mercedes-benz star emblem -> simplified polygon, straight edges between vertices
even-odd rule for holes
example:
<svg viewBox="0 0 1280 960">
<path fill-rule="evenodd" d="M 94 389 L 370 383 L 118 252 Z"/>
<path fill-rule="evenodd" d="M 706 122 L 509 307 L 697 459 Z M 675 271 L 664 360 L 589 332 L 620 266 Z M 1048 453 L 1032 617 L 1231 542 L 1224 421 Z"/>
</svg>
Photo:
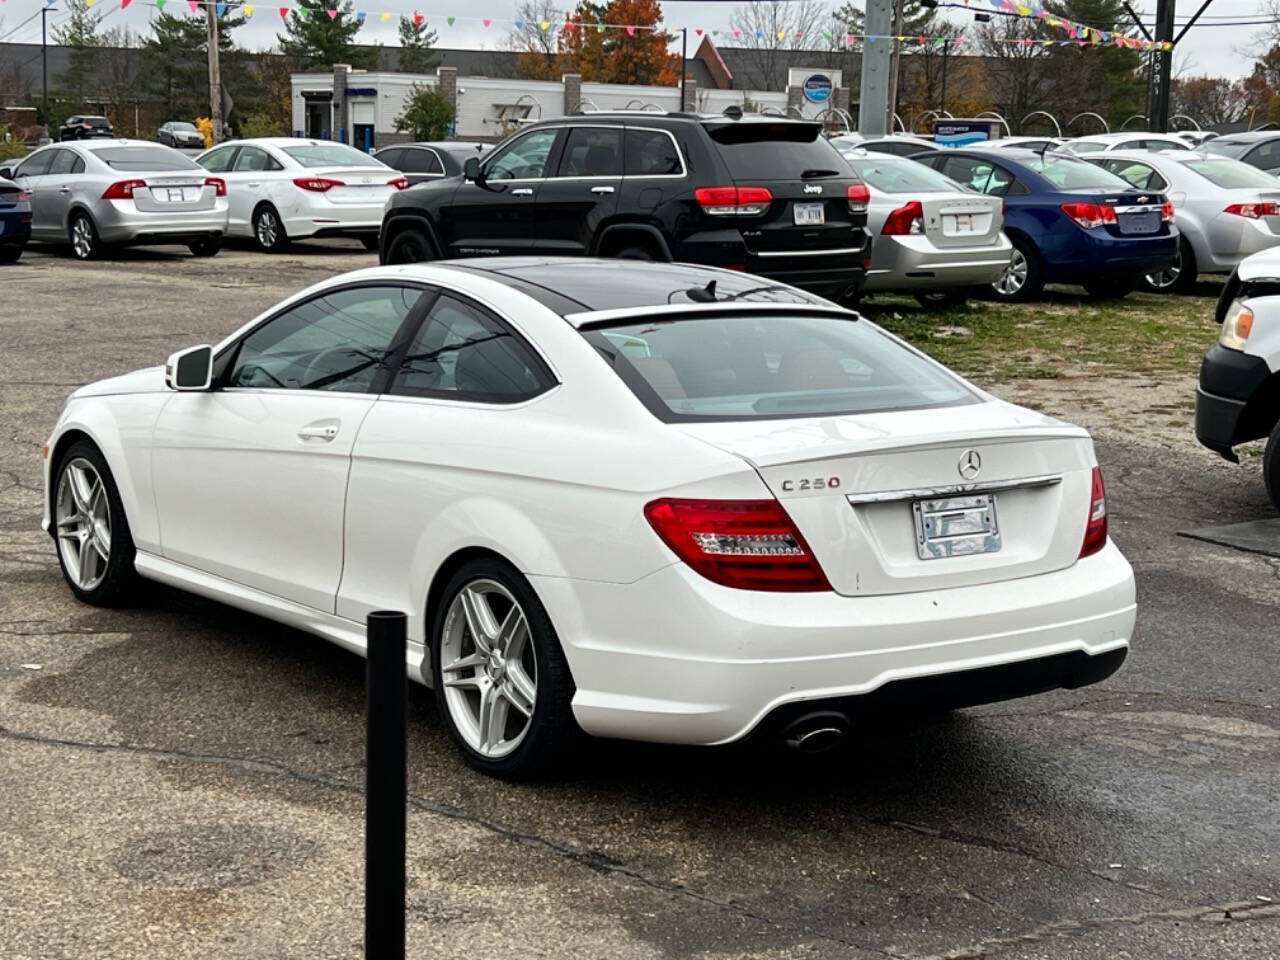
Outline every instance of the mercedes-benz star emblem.
<svg viewBox="0 0 1280 960">
<path fill-rule="evenodd" d="M 962 455 L 958 464 L 958 471 L 961 477 L 966 480 L 974 480 L 981 471 L 982 461 L 980 454 L 975 449 L 967 449 Z"/>
</svg>

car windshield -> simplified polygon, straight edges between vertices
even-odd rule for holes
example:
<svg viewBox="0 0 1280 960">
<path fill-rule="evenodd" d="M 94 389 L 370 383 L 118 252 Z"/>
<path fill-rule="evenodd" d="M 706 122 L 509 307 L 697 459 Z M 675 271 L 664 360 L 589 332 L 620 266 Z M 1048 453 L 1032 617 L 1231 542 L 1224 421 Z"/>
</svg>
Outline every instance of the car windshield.
<svg viewBox="0 0 1280 960">
<path fill-rule="evenodd" d="M 1069 190 L 1094 188 L 1130 190 L 1132 186 L 1119 177 L 1089 162 L 1072 158 L 1061 154 L 1045 154 L 1022 160 L 1024 165 L 1039 174 L 1060 190 Z"/>
<path fill-rule="evenodd" d="M 313 168 L 332 166 L 348 166 L 381 167 L 386 165 L 375 158 L 346 145 L 337 143 L 306 143 L 295 146 L 287 146 L 283 148 L 285 153 L 304 167 Z"/>
<path fill-rule="evenodd" d="M 1256 143 L 1252 141 L 1235 141 L 1216 138 L 1207 141 L 1198 148 L 1201 152 L 1215 154 L 1237 159 L 1243 156 Z"/>
<path fill-rule="evenodd" d="M 850 316 L 809 314 L 779 308 L 778 312 L 733 314 L 591 325 L 582 333 L 651 412 L 666 422 L 767 419 L 864 414 L 885 411 L 976 403 L 976 396 L 960 381 L 908 349 L 872 323 Z"/>
<path fill-rule="evenodd" d="M 186 132 L 192 132 L 196 130 L 196 128 L 193 124 L 186 122 L 174 122 L 168 125 L 171 130 Z"/>
<path fill-rule="evenodd" d="M 819 125 L 794 122 L 741 122 L 708 125 L 708 133 L 716 144 L 732 178 L 740 182 L 748 180 L 797 180 L 803 177 L 839 176 L 846 168 L 835 148 L 821 136 Z"/>
<path fill-rule="evenodd" d="M 1209 180 L 1217 186 L 1225 188 L 1242 188 L 1257 187 L 1271 189 L 1280 189 L 1280 180 L 1246 163 L 1226 158 L 1206 159 L 1184 160 L 1185 166 Z"/>
<path fill-rule="evenodd" d="M 176 170 L 197 170 L 201 168 L 181 153 L 159 146 L 115 146 L 94 151 L 95 156 L 114 170 L 133 172 L 146 172 Z"/>
<path fill-rule="evenodd" d="M 930 168 L 912 160 L 900 160 L 885 156 L 868 157 L 847 156 L 849 164 L 870 187 L 881 192 L 897 194 L 924 192 L 969 192 L 966 188 Z"/>
<path fill-rule="evenodd" d="M 98 128 L 110 126 L 109 121 L 104 117 L 82 117 L 82 123 Z"/>
</svg>

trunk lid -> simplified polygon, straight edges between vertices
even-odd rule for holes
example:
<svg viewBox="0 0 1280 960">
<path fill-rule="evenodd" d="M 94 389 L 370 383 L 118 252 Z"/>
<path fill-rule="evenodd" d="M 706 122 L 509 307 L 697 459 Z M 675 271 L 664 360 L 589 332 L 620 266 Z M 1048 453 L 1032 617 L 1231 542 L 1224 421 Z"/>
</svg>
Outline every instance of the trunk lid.
<svg viewBox="0 0 1280 960">
<path fill-rule="evenodd" d="M 852 596 L 895 594 L 989 583 L 1046 573 L 1068 567 L 1078 559 L 1086 525 L 1094 460 L 1091 441 L 1084 430 L 991 398 L 981 403 L 930 409 L 808 419 L 680 424 L 679 429 L 748 461 L 792 517 L 837 593 Z M 981 460 L 976 473 L 960 473 L 972 450 Z"/>
<path fill-rule="evenodd" d="M 1167 235 L 1169 228 L 1162 218 L 1162 208 L 1166 198 L 1163 193 L 1132 190 L 1115 191 L 1105 187 L 1093 188 L 1076 188 L 1062 198 L 1065 202 L 1089 202 L 1112 207 L 1116 210 L 1116 223 L 1107 223 L 1103 229 L 1113 236 L 1134 237 Z"/>
<path fill-rule="evenodd" d="M 1280 211 L 1280 187 L 1275 190 L 1260 189 L 1253 187 L 1226 189 L 1222 191 L 1224 212 L 1220 216 L 1234 217 L 1238 215 L 1225 213 L 1225 207 L 1235 204 L 1248 204 L 1262 202 L 1269 202 L 1277 205 L 1277 210 Z M 1276 235 L 1280 235 L 1280 212 L 1275 215 L 1268 215 L 1257 218 L 1258 222 L 1266 227 L 1269 232 Z"/>
<path fill-rule="evenodd" d="M 918 196 L 923 212 L 924 232 L 938 248 L 953 248 L 993 244 L 1003 227 L 1003 201 L 998 197 L 958 193 L 931 193 Z"/>
<path fill-rule="evenodd" d="M 324 198 L 337 205 L 367 205 L 382 204 L 398 190 L 387 182 L 398 177 L 397 172 L 383 166 L 375 168 L 330 167 L 307 170 L 306 177 L 320 177 L 341 181 L 342 185 L 332 187 L 323 193 Z"/>
<path fill-rule="evenodd" d="M 215 206 L 216 190 L 214 186 L 205 183 L 206 178 L 203 174 L 195 175 L 184 173 L 149 173 L 145 175 L 146 189 L 134 188 L 133 193 L 134 204 L 140 212 L 173 213 L 209 210 Z"/>
</svg>

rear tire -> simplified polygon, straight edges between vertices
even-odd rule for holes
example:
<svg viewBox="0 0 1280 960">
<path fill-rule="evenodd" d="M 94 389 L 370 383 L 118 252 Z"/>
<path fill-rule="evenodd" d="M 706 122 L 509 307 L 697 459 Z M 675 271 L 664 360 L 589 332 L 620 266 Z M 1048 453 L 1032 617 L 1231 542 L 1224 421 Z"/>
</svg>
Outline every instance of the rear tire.
<svg viewBox="0 0 1280 960">
<path fill-rule="evenodd" d="M 57 555 L 64 578 L 75 596 L 81 601 L 95 606 L 111 606 L 128 599 L 137 583 L 135 564 L 136 551 L 119 492 L 111 472 L 100 450 L 86 439 L 75 443 L 61 456 L 54 472 L 55 482 L 51 512 Z"/>
<path fill-rule="evenodd" d="M 379 250 L 379 238 L 376 234 L 375 236 L 361 235 L 360 240 L 366 250 L 376 252 Z"/>
<path fill-rule="evenodd" d="M 473 769 L 500 778 L 529 778 L 553 771 L 580 734 L 570 707 L 576 689 L 552 623 L 532 587 L 514 567 L 492 556 L 467 563 L 450 579 L 431 618 L 430 641 L 436 703 L 449 734 Z M 475 626 L 484 637 L 483 645 L 475 641 Z M 515 622 L 516 627 L 509 632 L 499 628 Z M 516 703 L 533 704 L 527 712 Z M 521 613 L 525 629 L 519 627 Z"/>
<path fill-rule="evenodd" d="M 208 238 L 194 242 L 188 245 L 189 249 L 193 256 L 198 257 L 211 257 L 218 254 L 222 245 L 222 241 L 220 237 Z"/>
<path fill-rule="evenodd" d="M 1280 422 L 1277 422 L 1271 433 L 1265 449 L 1263 460 L 1263 472 L 1264 484 L 1275 508 L 1280 511 Z"/>
<path fill-rule="evenodd" d="M 0 246 L 0 263 L 14 263 L 18 261 L 22 252 L 23 247 L 15 245 L 9 245 L 5 246 Z"/>
<path fill-rule="evenodd" d="M 1177 259 L 1172 266 L 1163 271 L 1145 275 L 1141 281 L 1141 286 L 1148 291 L 1155 293 L 1164 293 L 1185 294 L 1191 292 L 1197 278 L 1197 267 L 1194 253 L 1184 234 L 1180 239 Z"/>
<path fill-rule="evenodd" d="M 968 299 L 968 291 L 958 290 L 937 290 L 933 291 L 919 291 L 914 294 L 915 298 L 920 305 L 927 310 L 936 310 L 947 309 L 964 306 Z"/>
<path fill-rule="evenodd" d="M 388 246 L 382 264 L 387 265 L 409 264 L 424 262 L 434 259 L 434 250 L 431 240 L 423 230 L 415 228 L 408 228 L 396 234 Z"/>
<path fill-rule="evenodd" d="M 1043 272 L 1040 263 L 1038 253 L 1033 245 L 1020 237 L 1013 237 L 1011 241 L 1013 248 L 1010 263 L 1001 277 L 990 285 L 992 297 L 999 302 L 1017 303 L 1026 302 L 1039 296 L 1044 286 Z"/>
<path fill-rule="evenodd" d="M 100 239 L 96 227 L 88 214 L 80 210 L 71 215 L 69 223 L 69 239 L 73 255 L 78 259 L 86 261 L 97 259 L 104 253 L 105 246 Z"/>
<path fill-rule="evenodd" d="M 614 254 L 614 258 L 621 259 L 655 262 L 656 259 L 650 250 L 640 247 L 627 247 Z"/>
<path fill-rule="evenodd" d="M 264 204 L 255 211 L 252 218 L 253 235 L 256 244 L 263 253 L 278 253 L 283 251 L 289 246 L 289 239 L 282 221 L 276 209 L 269 204 Z"/>
<path fill-rule="evenodd" d="M 1099 299 L 1119 299 L 1124 297 L 1133 290 L 1137 283 L 1137 278 L 1129 276 L 1106 276 L 1083 281 L 1082 285 L 1092 298 Z"/>
</svg>

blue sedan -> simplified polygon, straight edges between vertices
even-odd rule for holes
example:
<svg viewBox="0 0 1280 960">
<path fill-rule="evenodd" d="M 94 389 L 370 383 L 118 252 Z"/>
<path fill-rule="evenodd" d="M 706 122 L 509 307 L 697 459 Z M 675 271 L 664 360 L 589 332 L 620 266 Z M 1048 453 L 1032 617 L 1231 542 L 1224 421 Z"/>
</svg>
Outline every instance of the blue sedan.
<svg viewBox="0 0 1280 960">
<path fill-rule="evenodd" d="M 1080 159 L 1059 153 L 1014 149 L 996 150 L 949 150 L 915 157 L 918 161 L 979 192 L 1002 197 L 1005 203 L 1005 230 L 1015 248 L 1008 270 L 991 286 L 995 299 L 1012 302 L 1033 299 L 1047 283 L 1081 284 L 1093 297 L 1124 297 L 1146 274 L 1165 270 L 1176 259 L 1179 237 L 1173 222 L 1173 209 L 1162 193 L 1140 191 L 1118 177 Z"/>
<path fill-rule="evenodd" d="M 31 207 L 28 195 L 16 184 L 9 180 L 0 178 L 0 263 L 11 263 L 17 261 L 30 235 L 31 221 Z"/>
</svg>

